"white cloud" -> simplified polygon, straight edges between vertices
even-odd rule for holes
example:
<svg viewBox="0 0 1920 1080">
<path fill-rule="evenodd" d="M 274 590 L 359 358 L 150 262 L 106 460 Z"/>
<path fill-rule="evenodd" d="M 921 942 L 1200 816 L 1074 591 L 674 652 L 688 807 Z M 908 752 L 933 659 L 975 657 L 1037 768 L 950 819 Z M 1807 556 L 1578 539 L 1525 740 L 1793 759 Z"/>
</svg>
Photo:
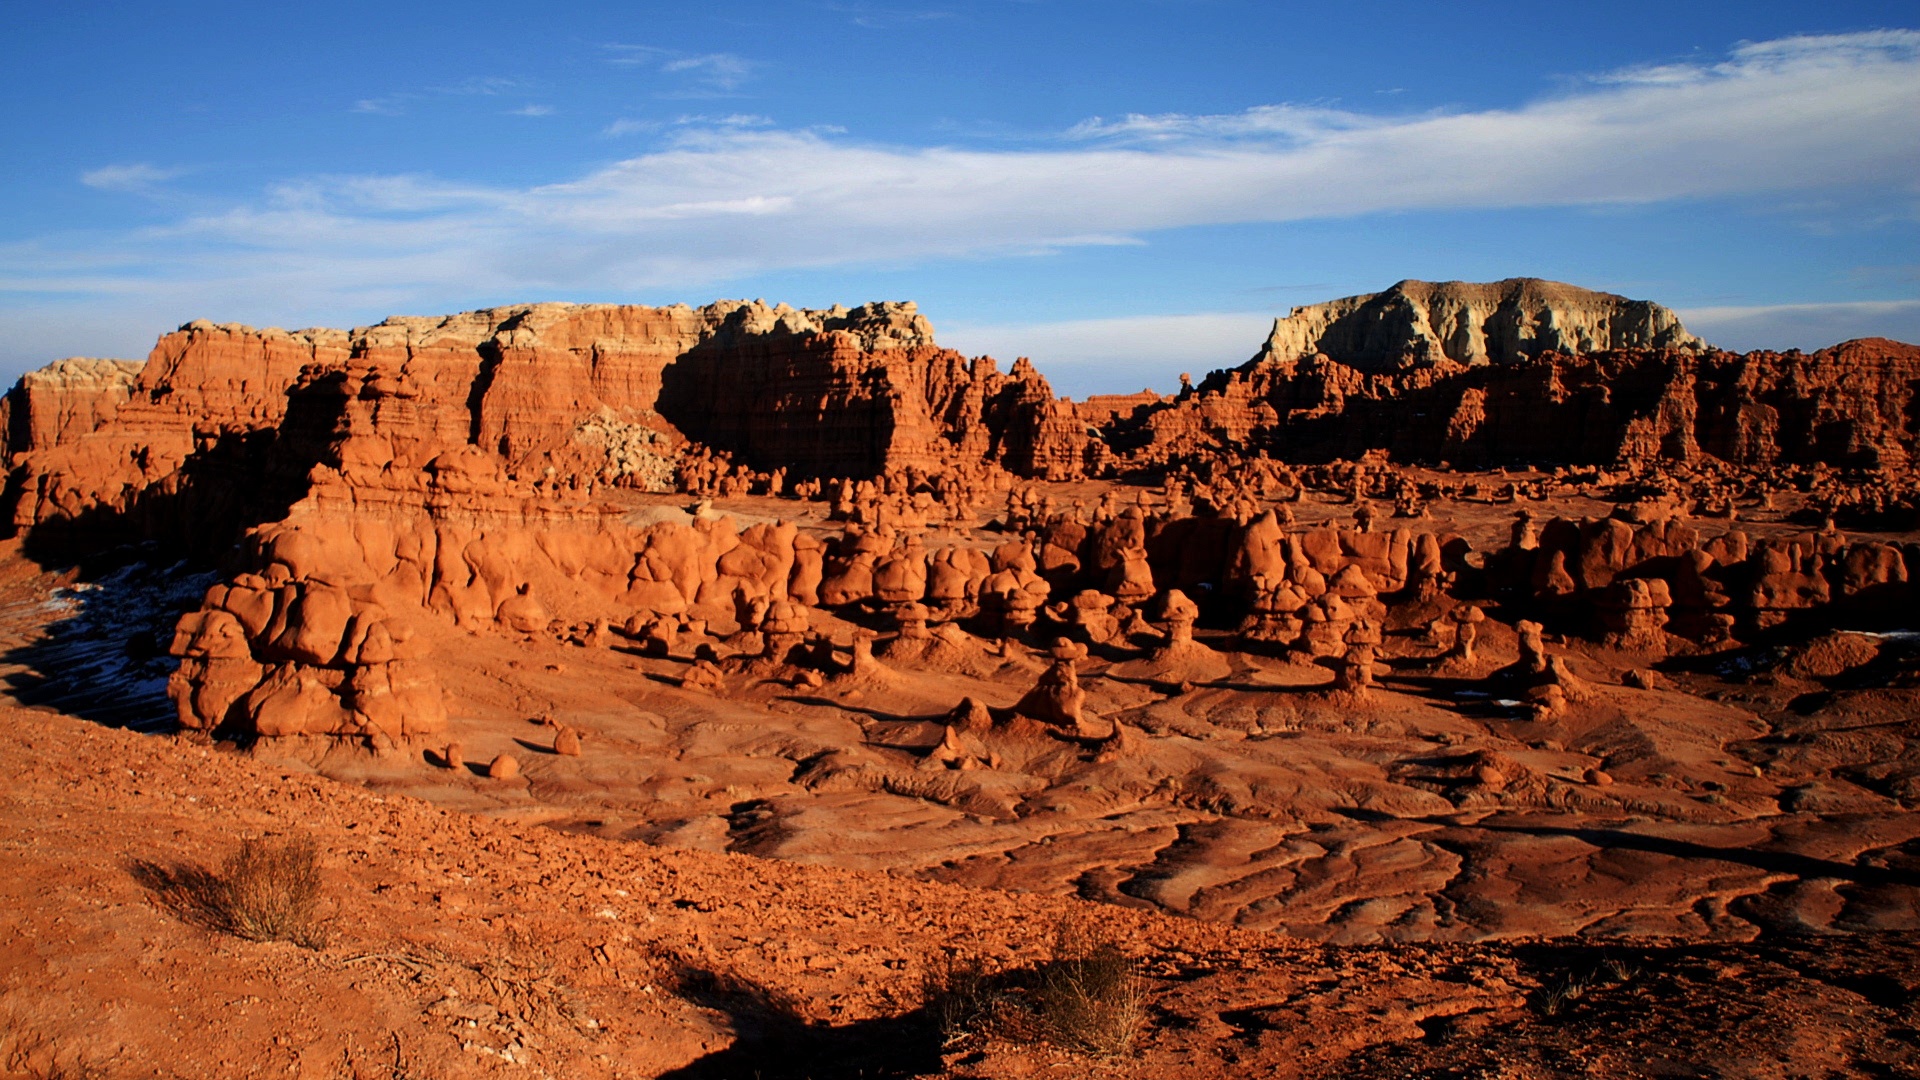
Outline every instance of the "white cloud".
<svg viewBox="0 0 1920 1080">
<path fill-rule="evenodd" d="M 616 137 L 659 130 L 662 126 L 660 122 L 651 120 L 627 118 L 618 118 L 607 125 L 602 134 L 609 137 Z"/>
<path fill-rule="evenodd" d="M 693 288 L 752 274 L 799 268 L 1045 252 L 1068 246 L 1135 242 L 1154 231 L 1187 226 L 1286 221 L 1411 210 L 1585 205 L 1755 195 L 1908 194 L 1920 167 L 1920 32 L 1894 31 L 1744 44 L 1721 60 L 1587 81 L 1572 91 L 1511 109 L 1391 116 L 1286 104 L 1221 116 L 1158 115 L 1083 123 L 1053 146 L 1018 150 L 872 145 L 822 130 L 776 130 L 746 115 L 677 126 L 663 147 L 565 181 L 533 187 L 488 186 L 422 176 L 313 176 L 272 185 L 261 197 L 137 232 L 21 241 L 0 245 L 0 286 L 25 304 L 52 293 L 178 298 L 180 317 L 283 304 L 333 321 L 370 316 L 385 308 L 433 309 L 474 299 Z M 742 73 L 707 54 L 691 58 L 635 45 L 615 57 L 710 80 Z M 493 94 L 507 85 L 483 80 L 450 91 Z M 645 122 L 620 120 L 607 134 L 638 130 Z"/>
<path fill-rule="evenodd" d="M 1380 117 L 1327 107 L 1290 105 L 1257 106 L 1236 114 L 1195 116 L 1184 114 L 1130 114 L 1112 122 L 1097 116 L 1074 126 L 1068 133 L 1070 138 L 1142 145 L 1224 140 L 1309 142 L 1342 131 L 1355 131 L 1408 123 L 1405 118 Z"/>
<path fill-rule="evenodd" d="M 652 46 L 618 43 L 607 43 L 602 46 L 608 63 L 621 66 L 656 66 L 672 55 L 669 50 Z"/>
<path fill-rule="evenodd" d="M 689 54 L 652 46 L 611 43 L 603 46 L 609 63 L 622 66 L 651 69 L 666 74 L 680 77 L 681 87 L 662 96 L 677 98 L 731 97 L 762 66 L 757 62 L 730 52 Z"/>
<path fill-rule="evenodd" d="M 676 118 L 674 124 L 680 126 L 713 126 L 725 128 L 765 128 L 774 126 L 775 122 L 771 118 L 756 114 L 735 113 L 719 116 L 714 116 L 699 114 L 683 115 Z"/>
<path fill-rule="evenodd" d="M 750 76 L 756 64 L 732 53 L 712 53 L 673 59 L 662 65 L 661 70 L 671 74 L 686 74 L 713 90 L 730 91 L 735 89 Z"/>
<path fill-rule="evenodd" d="M 179 168 L 163 168 L 144 163 L 105 166 L 82 173 L 80 180 L 83 185 L 99 190 L 146 193 L 159 183 L 183 175 L 186 170 Z"/>
<path fill-rule="evenodd" d="M 1878 336 L 1920 344 L 1920 299 L 1712 307 L 1683 309 L 1678 312 L 1689 330 L 1720 347 L 1736 350 L 1801 348 L 1811 350 L 1853 338 Z"/>
<path fill-rule="evenodd" d="M 508 115 L 527 117 L 543 117 L 552 115 L 555 111 L 553 107 L 547 105 L 529 104 L 519 108 L 508 111 Z"/>
<path fill-rule="evenodd" d="M 1185 370 L 1197 381 L 1209 371 L 1241 364 L 1257 353 L 1266 339 L 1275 315 L 1264 311 L 1139 316 L 1022 324 L 944 324 L 936 327 L 939 343 L 972 355 L 991 355 L 1007 361 L 1027 355 L 1048 378 L 1056 392 L 1083 398 L 1090 394 L 1129 393 L 1148 388 L 1169 393 L 1178 389 L 1178 375 Z"/>
</svg>

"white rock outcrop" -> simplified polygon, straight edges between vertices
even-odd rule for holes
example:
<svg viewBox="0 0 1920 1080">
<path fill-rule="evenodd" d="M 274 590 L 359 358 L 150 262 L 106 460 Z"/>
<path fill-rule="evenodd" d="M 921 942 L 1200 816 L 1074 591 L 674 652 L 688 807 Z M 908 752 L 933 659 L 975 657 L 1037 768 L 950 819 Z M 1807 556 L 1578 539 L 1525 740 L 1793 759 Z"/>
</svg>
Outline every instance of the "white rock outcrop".
<svg viewBox="0 0 1920 1080">
<path fill-rule="evenodd" d="M 1545 352 L 1582 353 L 1621 348 L 1704 350 L 1707 344 L 1687 331 L 1673 311 L 1658 304 L 1534 278 L 1518 278 L 1489 283 L 1401 281 L 1385 291 L 1294 308 L 1288 317 L 1277 319 L 1261 357 L 1289 361 L 1318 354 L 1366 370 L 1395 370 L 1448 360 L 1469 365 L 1513 363 Z"/>
</svg>

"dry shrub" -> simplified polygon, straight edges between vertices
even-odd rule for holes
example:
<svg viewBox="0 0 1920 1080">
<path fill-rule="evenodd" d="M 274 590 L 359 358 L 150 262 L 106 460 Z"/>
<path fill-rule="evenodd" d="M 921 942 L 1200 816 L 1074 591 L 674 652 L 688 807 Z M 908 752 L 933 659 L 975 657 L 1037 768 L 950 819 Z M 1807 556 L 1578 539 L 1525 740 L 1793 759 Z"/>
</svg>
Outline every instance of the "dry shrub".
<svg viewBox="0 0 1920 1080">
<path fill-rule="evenodd" d="M 317 847 L 309 840 L 290 840 L 278 843 L 246 839 L 217 872 L 191 865 L 163 868 L 150 863 L 137 865 L 134 872 L 168 904 L 184 916 L 211 928 L 255 941 L 283 940 L 316 950 L 326 945 L 326 926 L 318 911 L 321 890 Z"/>
<path fill-rule="evenodd" d="M 943 1049 L 958 1049 L 979 1036 L 1005 1030 L 1011 1010 L 1019 1006 L 1005 975 L 992 972 L 981 958 L 972 954 L 948 954 L 929 964 L 923 983 L 923 996 L 929 1013 L 938 1027 Z"/>
<path fill-rule="evenodd" d="M 1638 970 L 1618 959 L 1608 959 L 1583 973 L 1566 973 L 1534 994 L 1534 1005 L 1544 1017 L 1557 1017 L 1571 1011 L 1577 1002 L 1598 990 L 1627 983 L 1640 975 Z"/>
<path fill-rule="evenodd" d="M 930 966 L 924 990 L 927 1006 L 949 1050 L 988 1036 L 1029 1044 L 1041 1041 L 1100 1056 L 1119 1056 L 1129 1051 L 1145 1019 L 1144 986 L 1133 961 L 1082 917 L 1067 917 L 1056 925 L 1050 958 L 1031 968 L 993 971 L 980 958 L 965 954 L 949 956 Z"/>
<path fill-rule="evenodd" d="M 1144 988 L 1133 961 L 1082 919 L 1066 918 L 1057 925 L 1052 958 L 1040 968 L 1036 1002 L 1039 1015 L 1055 1042 L 1101 1056 L 1121 1055 L 1129 1050 L 1145 1016 Z"/>
<path fill-rule="evenodd" d="M 317 917 L 320 885 L 317 850 L 311 841 L 289 841 L 276 845 L 258 841 L 244 841 L 239 849 L 227 859 L 220 874 L 221 910 L 231 933 L 254 940 L 285 940 L 315 949 L 324 944 L 324 933 Z"/>
</svg>

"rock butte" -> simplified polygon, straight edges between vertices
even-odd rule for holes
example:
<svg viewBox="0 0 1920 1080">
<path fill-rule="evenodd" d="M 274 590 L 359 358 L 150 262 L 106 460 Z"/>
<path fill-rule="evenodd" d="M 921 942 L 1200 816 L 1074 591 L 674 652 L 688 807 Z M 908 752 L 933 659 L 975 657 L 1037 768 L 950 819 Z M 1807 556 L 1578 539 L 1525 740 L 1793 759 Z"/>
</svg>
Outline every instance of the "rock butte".
<svg viewBox="0 0 1920 1080">
<path fill-rule="evenodd" d="M 1159 394 L 1060 399 L 1025 359 L 1008 367 L 941 348 L 911 303 L 811 310 L 730 301 L 699 308 L 542 304 L 295 333 L 196 322 L 162 338 L 147 362 L 67 359 L 24 377 L 7 396 L 9 562 L 0 589 L 16 700 L 144 724 L 138 689 L 165 675 L 173 727 L 267 762 L 575 833 L 1144 908 L 1334 944 L 1481 941 L 1546 935 L 1746 941 L 1789 932 L 1920 931 L 1920 648 L 1914 644 L 1920 347 L 1870 338 L 1811 353 L 1727 353 L 1702 343 L 1661 306 L 1528 278 L 1488 284 L 1402 282 L 1383 293 L 1293 310 L 1248 363 Z M 71 630 L 95 611 L 136 612 L 154 648 L 89 653 Z"/>
<path fill-rule="evenodd" d="M 1703 351 L 1707 344 L 1686 331 L 1675 313 L 1657 304 L 1553 282 L 1521 278 L 1488 283 L 1402 281 L 1383 292 L 1295 308 L 1288 317 L 1277 320 L 1262 356 L 1291 361 L 1323 354 L 1350 366 L 1388 370 L 1445 360 L 1467 365 L 1510 364 L 1549 352 L 1575 354 L 1630 349 Z"/>
</svg>

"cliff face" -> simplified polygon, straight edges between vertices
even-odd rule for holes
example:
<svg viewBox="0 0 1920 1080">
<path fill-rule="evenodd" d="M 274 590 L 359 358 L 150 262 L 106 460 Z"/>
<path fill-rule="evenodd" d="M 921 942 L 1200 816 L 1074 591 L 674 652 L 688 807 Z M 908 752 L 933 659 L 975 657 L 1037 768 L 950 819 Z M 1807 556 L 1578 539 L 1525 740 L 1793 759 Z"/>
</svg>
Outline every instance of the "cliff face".
<svg viewBox="0 0 1920 1080">
<path fill-rule="evenodd" d="M 8 517 L 17 529 L 72 524 L 112 542 L 169 533 L 227 532 L 285 509 L 304 489 L 307 470 L 328 457 L 340 406 L 322 385 L 349 382 L 371 407 L 370 430 L 346 451 L 413 469 L 454 447 L 480 447 L 513 476 L 585 481 L 614 473 L 664 478 L 672 466 L 634 466 L 635 448 L 669 454 L 692 438 L 748 464 L 803 475 L 872 475 L 892 466 L 933 466 L 948 460 L 1068 461 L 1075 470 L 1087 441 L 1083 424 L 1057 435 L 1040 416 L 1056 399 L 1031 366 L 1007 374 L 934 344 L 931 328 L 910 302 L 813 311 L 728 300 L 703 307 L 540 304 L 429 318 L 398 318 L 354 330 L 285 331 L 196 322 L 162 338 L 146 363 L 65 360 L 24 378 L 8 398 Z"/>
<path fill-rule="evenodd" d="M 66 360 L 23 378 L 6 400 L 9 474 L 2 515 L 50 543 L 64 530 L 94 546 L 170 536 L 198 548 L 281 514 L 306 491 L 311 467 L 355 461 L 413 471 L 453 448 L 483 451 L 507 476 L 573 487 L 607 480 L 666 488 L 681 450 L 699 443 L 761 470 L 828 477 L 996 463 L 1020 475 L 1053 479 L 1152 470 L 1230 450 L 1321 461 L 1385 450 L 1401 461 L 1623 463 L 1717 458 L 1743 465 L 1814 463 L 1885 468 L 1912 460 L 1919 424 L 1920 348 L 1877 339 L 1810 353 L 1732 355 L 1705 348 L 1664 307 L 1524 278 L 1487 285 L 1402 283 L 1384 293 L 1295 310 L 1248 365 L 1212 374 L 1190 393 L 1063 401 L 1024 359 L 1008 369 L 941 348 L 913 304 L 887 303 L 812 311 L 731 300 L 697 308 L 542 304 L 388 321 L 354 330 L 287 331 L 193 322 L 162 338 L 146 362 Z M 347 391 L 366 415 L 353 439 L 339 439 Z"/>
<path fill-rule="evenodd" d="M 1213 373 L 1192 393 L 1108 424 L 1107 441 L 1136 467 L 1151 467 L 1228 450 L 1262 450 L 1282 459 L 1325 461 L 1385 450 L 1396 460 L 1475 465 L 1536 462 L 1618 465 L 1693 461 L 1707 455 L 1739 465 L 1822 464 L 1872 468 L 1900 466 L 1912 459 L 1920 434 L 1915 386 L 1920 384 L 1920 347 L 1879 339 L 1862 339 L 1808 354 L 1619 350 L 1579 355 L 1548 354 L 1508 364 L 1472 366 L 1446 362 L 1399 372 L 1371 372 L 1319 356 L 1295 362 L 1264 356 L 1238 369 Z"/>
<path fill-rule="evenodd" d="M 1572 354 L 1634 348 L 1698 351 L 1706 344 L 1686 331 L 1675 314 L 1661 305 L 1534 278 L 1518 278 L 1489 283 L 1401 281 L 1387 290 L 1294 309 L 1288 317 L 1277 320 L 1260 358 L 1290 361 L 1323 354 L 1336 361 L 1367 370 L 1391 370 L 1446 360 L 1465 365 L 1506 364 L 1552 352 Z"/>
<path fill-rule="evenodd" d="M 24 375 L 8 396 L 8 442 L 21 445 L 51 445 L 99 429 L 127 402 L 143 368 L 141 362 L 109 359 L 69 358 Z"/>
</svg>

